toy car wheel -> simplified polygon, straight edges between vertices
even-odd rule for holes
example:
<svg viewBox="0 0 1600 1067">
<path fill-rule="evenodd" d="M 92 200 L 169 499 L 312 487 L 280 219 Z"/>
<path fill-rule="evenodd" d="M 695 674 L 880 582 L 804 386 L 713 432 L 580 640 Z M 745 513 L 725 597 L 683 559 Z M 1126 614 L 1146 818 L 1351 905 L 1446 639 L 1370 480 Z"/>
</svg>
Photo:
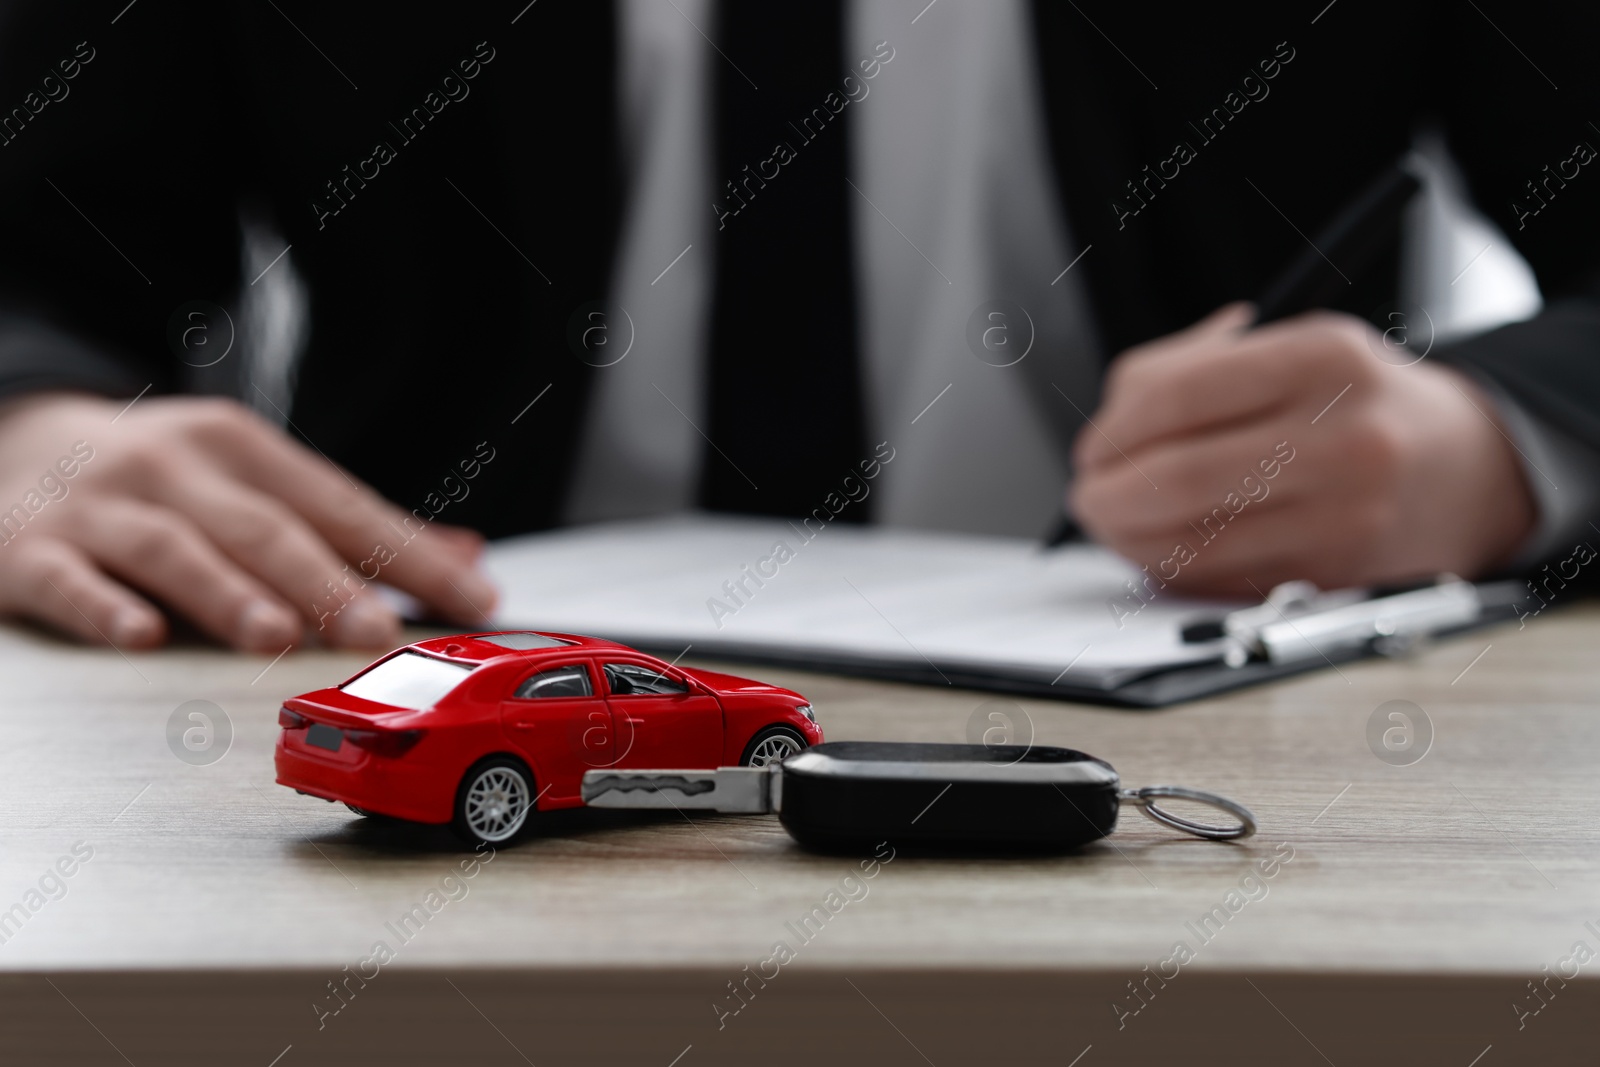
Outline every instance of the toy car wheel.
<svg viewBox="0 0 1600 1067">
<path fill-rule="evenodd" d="M 507 757 L 493 757 L 474 766 L 464 776 L 457 793 L 453 830 L 472 844 L 499 844 L 512 840 L 523 828 L 536 802 L 531 774 L 520 761 Z"/>
<path fill-rule="evenodd" d="M 770 726 L 758 732 L 746 748 L 741 761 L 744 766 L 761 767 L 778 762 L 807 748 L 808 744 L 799 732 L 787 726 Z"/>
</svg>

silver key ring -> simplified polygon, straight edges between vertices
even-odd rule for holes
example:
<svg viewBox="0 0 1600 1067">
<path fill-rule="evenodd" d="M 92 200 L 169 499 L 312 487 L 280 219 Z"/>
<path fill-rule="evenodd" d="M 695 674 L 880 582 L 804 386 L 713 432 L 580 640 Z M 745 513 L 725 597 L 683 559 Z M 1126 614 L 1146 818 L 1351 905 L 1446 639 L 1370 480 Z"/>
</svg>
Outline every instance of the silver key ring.
<svg viewBox="0 0 1600 1067">
<path fill-rule="evenodd" d="M 1118 795 L 1119 800 L 1134 803 L 1152 820 L 1198 837 L 1214 840 L 1240 839 L 1251 836 L 1257 831 L 1256 818 L 1249 809 L 1227 798 L 1211 793 L 1173 785 L 1157 785 L 1134 789 L 1122 789 Z M 1159 806 L 1154 800 L 1161 797 L 1172 797 L 1207 805 L 1229 813 L 1239 820 L 1237 826 L 1217 826 L 1190 820 L 1174 814 Z"/>
</svg>

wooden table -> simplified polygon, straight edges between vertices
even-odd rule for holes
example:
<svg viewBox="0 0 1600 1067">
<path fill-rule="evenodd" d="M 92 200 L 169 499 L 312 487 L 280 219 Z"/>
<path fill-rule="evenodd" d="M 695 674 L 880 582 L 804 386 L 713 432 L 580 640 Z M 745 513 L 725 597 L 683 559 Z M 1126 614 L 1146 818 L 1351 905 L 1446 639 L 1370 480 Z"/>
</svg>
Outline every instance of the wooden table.
<svg viewBox="0 0 1600 1067">
<path fill-rule="evenodd" d="M 1443 643 L 1406 662 L 1367 662 L 1164 712 L 1134 712 L 1023 700 L 1041 743 L 1071 744 L 1111 759 L 1131 785 L 1170 781 L 1220 791 L 1253 806 L 1261 834 L 1238 846 L 1181 838 L 1128 811 L 1116 836 L 1072 856 L 1026 860 L 894 858 L 867 881 L 852 861 L 800 853 L 771 818 L 558 812 L 536 836 L 463 874 L 464 853 L 444 831 L 377 825 L 274 784 L 271 757 L 280 698 L 351 674 L 366 658 L 311 650 L 270 662 L 194 647 L 138 655 L 76 648 L 25 630 L 0 630 L 0 908 L 24 905 L 0 920 L 0 1054 L 15 1062 L 74 1064 L 522 1064 L 978 1063 L 1433 1064 L 1594 1063 L 1599 960 L 1565 962 L 1577 941 L 1600 954 L 1600 716 L 1595 712 L 1600 610 L 1582 605 Z M 830 738 L 961 740 L 985 694 L 759 671 L 811 697 Z M 1433 724 L 1432 750 L 1409 767 L 1381 761 L 1367 743 L 1368 718 L 1390 699 L 1415 701 Z M 208 765 L 186 765 L 168 748 L 168 718 L 190 699 L 223 708 L 234 733 L 226 757 Z M 838 890 L 846 902 L 803 941 L 791 926 Z M 394 924 L 419 905 L 427 919 L 403 942 Z M 380 940 L 395 951 L 387 964 L 366 963 Z M 779 939 L 794 951 L 789 963 L 767 963 Z M 1262 878 L 1260 861 L 1293 854 Z"/>
</svg>

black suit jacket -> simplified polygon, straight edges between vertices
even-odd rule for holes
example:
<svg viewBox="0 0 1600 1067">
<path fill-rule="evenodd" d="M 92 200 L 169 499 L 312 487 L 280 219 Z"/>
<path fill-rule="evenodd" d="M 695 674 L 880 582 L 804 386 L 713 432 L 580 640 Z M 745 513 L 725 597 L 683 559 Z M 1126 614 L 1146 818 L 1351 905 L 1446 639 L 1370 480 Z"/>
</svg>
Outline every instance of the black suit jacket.
<svg viewBox="0 0 1600 1067">
<path fill-rule="evenodd" d="M 167 341 L 173 313 L 192 300 L 228 305 L 241 285 L 240 212 L 273 219 L 310 289 L 311 330 L 292 405 L 293 430 L 406 507 L 421 507 L 446 474 L 487 440 L 497 459 L 447 517 L 499 535 L 553 524 L 567 490 L 593 369 L 575 357 L 566 336 L 575 309 L 606 296 L 623 183 L 617 137 L 614 10 L 599 0 L 503 0 L 475 5 L 341 4 L 108 0 L 84 4 L 10 3 L 1 7 L 0 196 L 0 392 L 75 386 L 120 395 L 181 389 L 186 373 Z M 1534 266 L 1549 305 L 1541 317 L 1473 340 L 1446 354 L 1493 378 L 1536 413 L 1600 449 L 1600 167 L 1573 161 L 1600 142 L 1589 48 L 1597 38 L 1593 9 L 1540 10 L 1508 4 L 1339 2 L 1320 14 L 1268 2 L 1173 6 L 1036 0 L 1036 38 L 1055 171 L 1087 284 L 1108 351 L 1184 326 L 1226 300 L 1252 296 L 1361 183 L 1402 152 L 1420 123 L 1443 127 L 1479 201 Z M 1353 283 L 1336 306 L 1371 317 L 1394 298 L 1393 259 Z M 513 425 L 512 419 L 548 385 L 541 403 Z M 753 74 L 761 56 L 736 57 Z M 753 208 L 783 209 L 776 195 Z"/>
</svg>

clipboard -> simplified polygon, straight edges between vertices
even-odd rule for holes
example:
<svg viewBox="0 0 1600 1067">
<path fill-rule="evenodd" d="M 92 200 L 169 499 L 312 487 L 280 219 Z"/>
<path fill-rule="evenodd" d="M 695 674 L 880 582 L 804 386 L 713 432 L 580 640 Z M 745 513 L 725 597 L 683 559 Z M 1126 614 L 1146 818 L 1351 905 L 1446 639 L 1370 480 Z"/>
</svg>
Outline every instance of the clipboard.
<svg viewBox="0 0 1600 1067">
<path fill-rule="evenodd" d="M 1277 587 L 1265 603 L 1186 600 L 1157 585 L 1160 580 L 1091 544 L 1046 551 L 1024 539 L 849 526 L 807 527 L 781 520 L 690 514 L 664 519 L 601 524 L 505 539 L 490 546 L 485 565 L 503 593 L 493 626 L 579 633 L 616 640 L 672 660 L 684 656 L 1134 708 L 1162 707 L 1376 655 L 1402 655 L 1432 638 L 1515 617 L 1526 588 L 1516 581 L 1477 585 L 1448 576 L 1413 588 L 1322 592 L 1300 582 Z"/>
<path fill-rule="evenodd" d="M 1302 595 L 1304 582 L 1276 588 L 1263 605 L 1238 611 L 1232 640 L 1216 635 L 1217 657 L 1204 663 L 1154 667 L 1110 688 L 1040 683 L 1002 671 L 949 669 L 940 673 L 879 663 L 853 665 L 832 659 L 785 659 L 784 665 L 911 683 L 942 685 L 947 677 L 954 685 L 1020 696 L 1053 698 L 1134 709 L 1161 708 L 1377 656 L 1402 658 L 1415 653 L 1434 640 L 1521 616 L 1526 584 L 1514 581 L 1473 584 L 1444 574 L 1434 584 L 1401 591 L 1343 590 L 1321 595 L 1301 612 L 1277 621 L 1262 621 L 1274 595 Z M 777 662 L 763 655 L 733 653 L 730 657 L 754 662 Z M 1244 631 L 1265 630 L 1265 643 Z"/>
</svg>

